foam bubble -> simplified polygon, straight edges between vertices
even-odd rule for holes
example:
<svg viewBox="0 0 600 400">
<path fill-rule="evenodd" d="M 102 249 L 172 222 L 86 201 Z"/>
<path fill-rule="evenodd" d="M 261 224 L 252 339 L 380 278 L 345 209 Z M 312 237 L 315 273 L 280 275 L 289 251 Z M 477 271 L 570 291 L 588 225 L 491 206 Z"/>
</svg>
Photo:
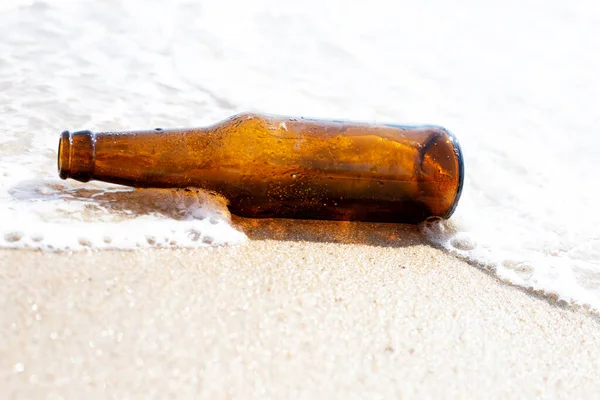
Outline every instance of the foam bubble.
<svg viewBox="0 0 600 400">
<path fill-rule="evenodd" d="M 130 249 L 150 247 L 194 247 L 245 243 L 247 237 L 232 226 L 225 200 L 218 196 L 198 189 L 134 189 L 98 183 L 82 184 L 75 182 L 65 183 L 51 179 L 33 179 L 16 182 L 12 185 L 4 185 L 1 198 L 4 202 L 0 208 L 0 246 L 9 247 L 42 249 L 51 251 L 93 249 Z"/>
<path fill-rule="evenodd" d="M 497 223 L 496 228 L 473 210 L 466 209 L 451 220 L 441 220 L 422 224 L 421 229 L 430 240 L 458 257 L 483 268 L 495 272 L 497 276 L 507 282 L 550 295 L 568 303 L 588 307 L 596 311 L 600 310 L 600 267 L 593 262 L 589 252 L 584 252 L 580 260 L 575 257 L 572 250 L 563 248 L 568 245 L 558 237 L 531 227 Z"/>
</svg>

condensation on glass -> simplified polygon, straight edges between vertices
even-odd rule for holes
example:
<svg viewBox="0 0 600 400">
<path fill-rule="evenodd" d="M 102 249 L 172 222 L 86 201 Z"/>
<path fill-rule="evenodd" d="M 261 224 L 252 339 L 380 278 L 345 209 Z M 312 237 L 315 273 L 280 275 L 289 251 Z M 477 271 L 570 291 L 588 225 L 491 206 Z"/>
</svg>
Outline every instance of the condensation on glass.
<svg viewBox="0 0 600 400">
<path fill-rule="evenodd" d="M 418 223 L 430 217 L 448 218 L 453 213 L 460 196 L 464 175 L 462 155 L 458 142 L 447 130 L 434 126 L 407 126 L 287 117 L 243 113 L 209 127 L 189 129 L 160 129 L 124 132 L 63 132 L 59 142 L 58 165 L 60 177 L 82 181 L 97 180 L 137 187 L 179 188 L 196 187 L 214 191 L 228 199 L 231 213 L 246 217 L 269 217 Z"/>
</svg>

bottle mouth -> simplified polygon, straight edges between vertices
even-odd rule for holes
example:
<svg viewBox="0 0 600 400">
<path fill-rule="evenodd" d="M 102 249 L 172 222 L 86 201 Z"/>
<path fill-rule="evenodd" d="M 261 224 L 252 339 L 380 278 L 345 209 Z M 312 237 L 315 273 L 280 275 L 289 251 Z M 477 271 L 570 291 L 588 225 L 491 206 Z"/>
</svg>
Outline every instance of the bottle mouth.
<svg viewBox="0 0 600 400">
<path fill-rule="evenodd" d="M 71 148 L 71 135 L 69 131 L 62 132 L 59 140 L 57 165 L 60 178 L 65 179 L 70 178 Z"/>
<path fill-rule="evenodd" d="M 57 166 L 60 178 L 65 179 L 71 178 L 79 181 L 86 182 L 90 180 L 93 173 L 95 157 L 95 136 L 93 132 L 89 131 L 83 131 L 75 132 L 63 131 L 59 140 Z"/>
</svg>

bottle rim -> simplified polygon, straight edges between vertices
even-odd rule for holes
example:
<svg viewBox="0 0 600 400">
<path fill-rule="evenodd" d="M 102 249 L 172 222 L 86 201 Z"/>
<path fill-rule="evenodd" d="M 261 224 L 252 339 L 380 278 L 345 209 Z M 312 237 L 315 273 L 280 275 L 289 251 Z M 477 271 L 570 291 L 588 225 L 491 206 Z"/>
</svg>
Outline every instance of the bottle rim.
<svg viewBox="0 0 600 400">
<path fill-rule="evenodd" d="M 95 134 L 90 131 L 83 131 L 73 132 L 65 131 L 61 133 L 59 142 L 58 157 L 57 164 L 59 176 L 63 179 L 71 178 L 82 182 L 86 182 L 90 180 L 93 174 L 95 158 Z"/>
<path fill-rule="evenodd" d="M 70 170 L 72 147 L 72 134 L 68 131 L 63 131 L 60 136 L 58 148 L 58 153 L 57 166 L 60 178 L 65 179 L 70 178 Z"/>
</svg>

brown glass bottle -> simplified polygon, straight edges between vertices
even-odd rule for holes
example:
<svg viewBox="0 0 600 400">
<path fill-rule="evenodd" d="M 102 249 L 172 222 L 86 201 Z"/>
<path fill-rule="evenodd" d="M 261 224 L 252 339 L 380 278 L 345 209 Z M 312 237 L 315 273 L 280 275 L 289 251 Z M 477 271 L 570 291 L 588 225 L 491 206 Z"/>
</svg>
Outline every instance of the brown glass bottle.
<svg viewBox="0 0 600 400">
<path fill-rule="evenodd" d="M 137 187 L 197 187 L 214 191 L 228 198 L 231 213 L 247 217 L 270 217 L 418 223 L 432 216 L 447 218 L 453 213 L 460 196 L 463 180 L 463 162 L 460 147 L 455 138 L 443 128 L 432 126 L 417 127 L 286 117 L 244 113 L 205 128 L 119 132 L 63 132 L 59 143 L 58 168 L 62 179 L 72 178 L 83 182 L 97 180 Z"/>
</svg>

